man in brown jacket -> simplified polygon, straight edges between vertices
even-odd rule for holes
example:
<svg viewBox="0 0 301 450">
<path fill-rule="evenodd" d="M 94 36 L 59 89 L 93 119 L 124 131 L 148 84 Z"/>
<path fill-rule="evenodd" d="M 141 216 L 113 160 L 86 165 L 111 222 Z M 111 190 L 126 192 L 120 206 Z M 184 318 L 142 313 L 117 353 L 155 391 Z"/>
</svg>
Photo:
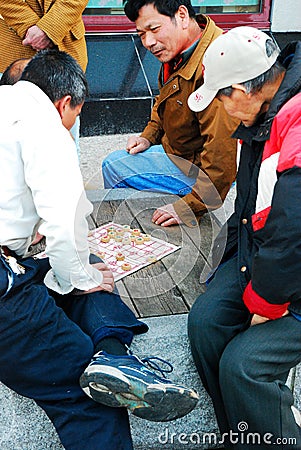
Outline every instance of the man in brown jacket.
<svg viewBox="0 0 301 450">
<path fill-rule="evenodd" d="M 203 83 L 202 68 L 203 54 L 213 40 L 222 33 L 210 18 L 202 15 L 196 16 L 189 0 L 170 0 L 167 5 L 166 0 L 128 0 L 125 6 L 125 12 L 129 19 L 135 22 L 137 31 L 145 47 L 162 62 L 159 78 L 160 93 L 153 108 L 150 121 L 140 136 L 132 136 L 127 143 L 126 150 L 115 151 L 104 160 L 103 167 L 104 184 L 106 188 L 131 187 L 141 190 L 156 190 L 179 195 L 179 200 L 155 211 L 153 221 L 157 224 L 166 226 L 184 223 L 190 226 L 196 225 L 198 220 L 206 211 L 214 209 L 221 205 L 235 177 L 236 171 L 236 141 L 230 137 L 239 123 L 227 115 L 221 103 L 217 100 L 204 111 L 194 114 L 187 105 L 187 99 L 192 92 Z"/>
<path fill-rule="evenodd" d="M 87 62 L 87 52 L 84 34 L 85 30 L 82 18 L 82 14 L 89 0 L 74 0 L 66 2 L 59 0 L 0 0 L 0 72 L 3 72 L 7 66 L 17 59 L 22 58 L 30 58 L 39 50 L 54 47 L 66 52 L 73 56 L 85 71 Z"/>
</svg>

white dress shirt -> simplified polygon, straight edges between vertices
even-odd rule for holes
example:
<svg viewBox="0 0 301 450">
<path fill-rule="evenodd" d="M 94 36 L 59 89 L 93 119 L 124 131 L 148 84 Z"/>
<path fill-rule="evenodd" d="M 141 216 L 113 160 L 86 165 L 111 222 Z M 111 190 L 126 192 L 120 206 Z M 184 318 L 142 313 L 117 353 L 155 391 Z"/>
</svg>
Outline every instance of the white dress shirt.
<svg viewBox="0 0 301 450">
<path fill-rule="evenodd" d="M 0 86 L 0 93 L 0 244 L 7 246 L 18 254 L 24 256 L 36 230 L 46 236 L 46 250 L 52 269 L 46 276 L 45 285 L 62 294 L 70 292 L 74 289 L 87 290 L 102 284 L 103 274 L 88 263 L 89 251 L 87 240 L 88 228 L 86 217 L 92 212 L 92 205 L 86 198 L 75 145 L 68 130 L 62 125 L 60 115 L 51 101 L 36 85 L 25 81 L 20 81 L 12 86 Z"/>
</svg>

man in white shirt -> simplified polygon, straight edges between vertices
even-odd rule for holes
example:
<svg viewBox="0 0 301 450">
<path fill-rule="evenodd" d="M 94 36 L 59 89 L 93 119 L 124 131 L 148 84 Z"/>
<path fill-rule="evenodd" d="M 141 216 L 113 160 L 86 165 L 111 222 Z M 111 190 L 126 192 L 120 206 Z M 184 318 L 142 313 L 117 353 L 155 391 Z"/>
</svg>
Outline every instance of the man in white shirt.
<svg viewBox="0 0 301 450">
<path fill-rule="evenodd" d="M 114 291 L 113 274 L 102 261 L 91 265 L 87 239 L 88 229 L 86 218 L 93 209 L 85 194 L 74 143 L 69 132 L 82 108 L 87 91 L 87 84 L 83 71 L 71 56 L 55 50 L 38 52 L 25 68 L 20 81 L 14 86 L 0 86 L 0 160 L 1 174 L 0 197 L 0 380 L 18 393 L 34 399 L 46 412 L 54 424 L 65 449 L 73 450 L 110 448 L 127 450 L 133 448 L 126 409 L 147 420 L 164 421 L 183 416 L 193 409 L 199 397 L 195 392 L 158 376 L 135 356 L 128 354 L 127 349 L 135 334 L 146 332 L 147 326 L 139 321 Z M 46 237 L 46 259 L 37 259 L 28 256 L 28 250 L 37 232 Z"/>
</svg>

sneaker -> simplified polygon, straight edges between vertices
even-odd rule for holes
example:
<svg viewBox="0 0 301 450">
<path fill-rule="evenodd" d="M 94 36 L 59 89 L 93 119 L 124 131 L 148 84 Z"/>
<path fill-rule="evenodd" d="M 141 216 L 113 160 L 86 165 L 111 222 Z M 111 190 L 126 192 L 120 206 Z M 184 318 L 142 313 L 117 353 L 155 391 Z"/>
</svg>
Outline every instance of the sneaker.
<svg viewBox="0 0 301 450">
<path fill-rule="evenodd" d="M 136 416 L 152 421 L 156 421 L 161 422 L 173 420 L 184 416 L 194 409 L 198 401 L 199 396 L 194 390 L 175 384 L 164 377 L 164 373 L 169 372 L 173 370 L 171 365 L 165 361 L 155 357 L 146 358 L 142 360 L 133 355 L 118 356 L 109 354 L 102 351 L 94 355 L 91 362 L 83 374 L 80 379 L 80 386 L 89 397 L 98 402 L 111 407 L 126 407 Z M 159 368 L 158 364 L 154 365 L 153 360 L 159 360 L 168 365 L 170 369 L 166 370 Z M 149 363 L 152 368 L 161 372 L 162 377 L 160 377 L 147 367 L 145 363 Z"/>
</svg>

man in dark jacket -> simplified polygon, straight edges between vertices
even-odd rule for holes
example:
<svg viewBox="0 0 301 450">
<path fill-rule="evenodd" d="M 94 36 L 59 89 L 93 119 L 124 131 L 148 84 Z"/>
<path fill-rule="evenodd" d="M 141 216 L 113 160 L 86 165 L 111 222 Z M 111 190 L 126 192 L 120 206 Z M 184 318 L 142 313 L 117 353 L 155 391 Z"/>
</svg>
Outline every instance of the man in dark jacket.
<svg viewBox="0 0 301 450">
<path fill-rule="evenodd" d="M 192 110 L 202 111 L 216 97 L 223 103 L 227 112 L 242 121 L 233 137 L 243 140 L 237 180 L 237 197 L 234 212 L 216 242 L 213 259 L 220 264 L 206 292 L 196 300 L 189 317 L 189 334 L 193 356 L 203 383 L 212 398 L 219 426 L 226 448 L 245 449 L 279 448 L 301 449 L 300 429 L 296 422 L 297 411 L 293 404 L 293 395 L 286 383 L 289 371 L 301 361 L 301 181 L 301 74 L 301 42 L 290 43 L 280 54 L 273 40 L 266 34 L 252 27 L 238 27 L 218 38 L 211 44 L 204 57 L 204 85 L 188 98 Z"/>
</svg>

